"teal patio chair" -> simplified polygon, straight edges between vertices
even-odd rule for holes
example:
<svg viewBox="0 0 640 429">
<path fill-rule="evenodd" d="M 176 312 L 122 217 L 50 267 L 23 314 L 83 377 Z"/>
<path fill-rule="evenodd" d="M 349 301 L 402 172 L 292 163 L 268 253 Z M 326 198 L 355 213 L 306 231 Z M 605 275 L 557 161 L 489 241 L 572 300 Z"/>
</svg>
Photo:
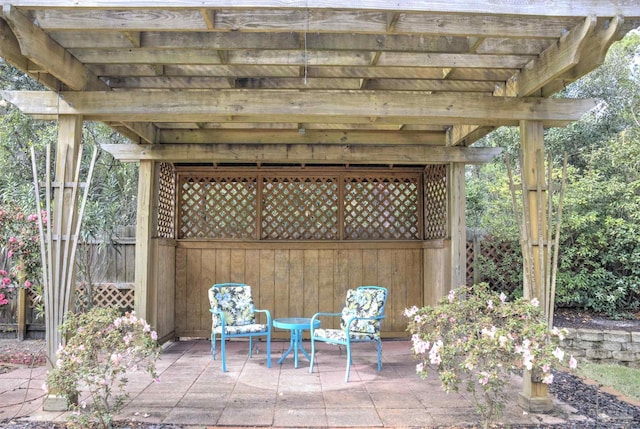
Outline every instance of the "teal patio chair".
<svg viewBox="0 0 640 429">
<path fill-rule="evenodd" d="M 315 342 L 319 341 L 327 343 L 346 347 L 347 359 L 345 382 L 348 382 L 352 360 L 351 343 L 377 342 L 377 357 L 378 371 L 382 370 L 382 345 L 380 333 L 380 327 L 384 314 L 388 292 L 387 288 L 376 286 L 361 286 L 355 289 L 348 289 L 344 308 L 341 313 L 317 313 L 312 317 L 310 327 L 311 349 L 311 356 L 309 373 L 313 372 L 315 356 Z M 340 329 L 326 329 L 322 328 L 314 329 L 314 321 L 322 316 L 341 317 L 340 324 Z"/>
<path fill-rule="evenodd" d="M 212 315 L 212 327 L 211 342 L 212 358 L 216 360 L 216 336 L 220 336 L 222 363 L 222 371 L 226 373 L 226 352 L 225 343 L 228 338 L 249 337 L 249 357 L 252 357 L 253 347 L 252 341 L 254 337 L 266 337 L 266 347 L 267 367 L 271 369 L 271 316 L 269 310 L 255 309 L 250 286 L 238 283 L 223 283 L 213 285 L 208 292 L 208 296 L 210 303 L 210 311 Z M 256 313 L 266 313 L 266 324 L 256 323 Z"/>
</svg>

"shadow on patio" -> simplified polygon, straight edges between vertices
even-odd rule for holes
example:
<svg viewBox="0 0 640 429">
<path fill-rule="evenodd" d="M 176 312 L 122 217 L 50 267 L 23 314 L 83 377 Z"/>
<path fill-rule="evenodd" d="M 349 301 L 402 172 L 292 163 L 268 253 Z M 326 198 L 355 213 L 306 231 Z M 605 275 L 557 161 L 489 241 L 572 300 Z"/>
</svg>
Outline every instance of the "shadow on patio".
<svg viewBox="0 0 640 429">
<path fill-rule="evenodd" d="M 409 340 L 386 340 L 383 345 L 383 370 L 377 373 L 375 346 L 371 344 L 356 345 L 349 384 L 344 382 L 346 359 L 344 352 L 333 346 L 319 344 L 317 348 L 317 365 L 313 374 L 308 373 L 308 361 L 301 355 L 299 368 L 295 369 L 292 357 L 288 356 L 280 366 L 277 362 L 289 342 L 273 341 L 272 346 L 272 368 L 267 368 L 263 342 L 258 353 L 249 359 L 247 355 L 247 343 L 243 341 L 231 342 L 227 345 L 228 373 L 222 373 L 220 360 L 212 361 L 209 341 L 182 341 L 168 344 L 158 363 L 160 383 L 152 382 L 146 374 L 132 374 L 129 386 L 132 399 L 117 419 L 122 420 L 207 427 L 220 426 L 305 427 L 439 427 L 473 425 L 478 423 L 473 404 L 465 394 L 445 394 L 435 373 L 424 381 L 415 374 L 415 361 L 411 357 Z M 527 424 L 531 425 L 562 423 L 569 415 L 559 403 L 553 415 L 525 414 L 516 404 L 508 406 L 502 421 L 510 425 Z M 41 399 L 33 398 L 29 405 L 22 409 L 20 415 L 36 420 L 57 421 L 64 419 L 64 414 L 42 412 Z M 521 389 L 521 379 L 513 377 L 511 397 L 515 397 Z M 4 417 L 10 417 L 9 410 L 5 410 Z M 32 380 L 32 387 L 40 382 Z M 43 370 L 38 376 L 44 378 Z"/>
</svg>

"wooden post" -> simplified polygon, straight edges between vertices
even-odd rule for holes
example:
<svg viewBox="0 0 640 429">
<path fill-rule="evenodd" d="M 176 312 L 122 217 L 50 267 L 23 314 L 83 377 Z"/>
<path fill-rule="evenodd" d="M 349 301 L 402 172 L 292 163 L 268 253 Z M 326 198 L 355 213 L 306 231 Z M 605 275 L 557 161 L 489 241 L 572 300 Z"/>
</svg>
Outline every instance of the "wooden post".
<svg viewBox="0 0 640 429">
<path fill-rule="evenodd" d="M 22 287 L 18 289 L 17 302 L 17 337 L 18 341 L 24 341 L 26 337 L 27 325 L 26 315 L 27 309 L 27 302 L 26 289 Z M 24 282 L 21 283 L 24 284 Z"/>
<path fill-rule="evenodd" d="M 527 211 L 522 215 L 528 218 L 528 229 L 529 236 L 524 239 L 531 243 L 531 257 L 533 264 L 533 276 L 525 275 L 524 296 L 530 299 L 537 298 L 542 306 L 546 305 L 545 298 L 547 294 L 545 290 L 545 274 L 548 270 L 546 254 L 548 250 L 545 240 L 547 236 L 546 204 L 547 199 L 546 195 L 547 189 L 545 181 L 544 150 L 543 135 L 544 131 L 542 121 L 520 121 L 521 153 L 523 176 L 523 188 L 527 194 L 522 197 L 526 200 Z M 523 374 L 523 391 L 520 395 L 519 402 L 524 409 L 530 412 L 548 412 L 554 407 L 548 392 L 548 386 L 538 380 L 533 380 L 531 372 L 525 370 Z M 530 270 L 530 267 L 523 266 L 523 270 Z"/>
<path fill-rule="evenodd" d="M 466 285 L 466 220 L 465 216 L 466 206 L 465 163 L 451 163 L 449 171 L 449 209 L 451 250 L 450 273 L 451 289 Z"/>
<path fill-rule="evenodd" d="M 76 166 L 79 160 L 83 120 L 82 116 L 68 115 L 61 115 L 58 121 L 58 142 L 56 151 L 53 207 L 51 215 L 52 243 L 50 254 L 52 278 L 47 292 L 48 297 L 45 306 L 46 332 L 46 342 L 49 367 L 55 363 L 58 347 L 65 342 L 59 331 L 59 326 L 63 323 L 65 314 L 73 307 L 73 299 L 65 299 L 73 294 L 75 287 L 75 272 L 69 251 L 75 225 L 77 206 L 77 192 L 65 185 L 76 180 Z M 61 397 L 54 392 L 50 392 L 43 404 L 43 410 L 48 411 L 59 411 L 68 409 L 68 398 Z"/>
<path fill-rule="evenodd" d="M 151 265 L 154 263 L 152 255 L 153 251 L 151 240 L 153 229 L 155 161 L 140 161 L 138 187 L 136 240 L 135 263 L 135 302 L 134 307 L 137 316 L 146 319 L 152 326 L 156 325 L 155 315 L 156 311 L 152 304 L 150 291 L 154 290 L 154 279 Z"/>
</svg>

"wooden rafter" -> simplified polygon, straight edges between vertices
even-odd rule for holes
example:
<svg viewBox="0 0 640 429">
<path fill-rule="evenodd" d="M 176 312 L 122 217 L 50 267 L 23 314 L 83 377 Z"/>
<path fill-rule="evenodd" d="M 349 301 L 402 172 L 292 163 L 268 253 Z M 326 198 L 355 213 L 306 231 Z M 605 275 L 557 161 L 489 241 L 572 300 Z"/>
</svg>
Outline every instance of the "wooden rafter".
<svg viewBox="0 0 640 429">
<path fill-rule="evenodd" d="M 18 41 L 22 54 L 30 60 L 47 70 L 58 79 L 72 89 L 79 90 L 87 89 L 92 90 L 102 90 L 107 88 L 105 84 L 90 73 L 83 64 L 76 59 L 68 52 L 14 7 L 5 3 L 2 10 L 3 18 L 11 28 Z"/>
<path fill-rule="evenodd" d="M 396 145 L 381 145 L 370 147 L 355 145 L 328 145 L 248 144 L 198 144 L 116 145 L 106 144 L 101 146 L 118 160 L 130 162 L 144 160 L 179 162 L 205 162 L 218 163 L 241 162 L 317 164 L 329 163 L 348 164 L 379 164 L 412 165 L 437 164 L 455 162 L 471 164 L 489 162 L 501 152 L 501 148 L 450 148 L 419 145 L 404 145 L 400 151 Z"/>
</svg>

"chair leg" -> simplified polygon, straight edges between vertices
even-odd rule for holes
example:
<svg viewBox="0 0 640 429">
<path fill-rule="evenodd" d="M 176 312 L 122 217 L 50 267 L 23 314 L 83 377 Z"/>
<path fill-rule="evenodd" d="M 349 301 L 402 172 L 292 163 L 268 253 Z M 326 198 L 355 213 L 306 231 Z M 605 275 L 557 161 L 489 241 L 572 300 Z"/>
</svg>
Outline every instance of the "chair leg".
<svg viewBox="0 0 640 429">
<path fill-rule="evenodd" d="M 382 355 L 382 343 L 380 339 L 377 342 L 377 346 L 378 364 L 378 372 L 381 371 L 382 367 L 382 363 L 381 359 Z"/>
<path fill-rule="evenodd" d="M 250 335 L 249 340 L 249 358 L 252 358 L 253 351 L 252 347 L 253 345 L 252 338 Z"/>
<path fill-rule="evenodd" d="M 222 366 L 222 371 L 225 372 L 226 372 L 226 350 L 225 339 L 223 335 L 221 335 L 221 346 Z"/>
<path fill-rule="evenodd" d="M 267 336 L 267 367 L 270 368 L 271 368 L 271 337 L 269 333 Z"/>
<path fill-rule="evenodd" d="M 311 336 L 311 347 L 310 362 L 309 373 L 312 373 L 313 371 L 315 355 L 315 342 L 312 334 Z"/>
<path fill-rule="evenodd" d="M 347 366 L 346 370 L 345 383 L 347 383 L 349 379 L 350 372 L 350 368 L 352 363 L 351 348 L 349 341 L 346 346 L 347 354 Z"/>
<path fill-rule="evenodd" d="M 215 360 L 216 360 L 216 334 L 214 333 L 212 333 L 211 338 L 211 347 L 212 359 Z"/>
</svg>

